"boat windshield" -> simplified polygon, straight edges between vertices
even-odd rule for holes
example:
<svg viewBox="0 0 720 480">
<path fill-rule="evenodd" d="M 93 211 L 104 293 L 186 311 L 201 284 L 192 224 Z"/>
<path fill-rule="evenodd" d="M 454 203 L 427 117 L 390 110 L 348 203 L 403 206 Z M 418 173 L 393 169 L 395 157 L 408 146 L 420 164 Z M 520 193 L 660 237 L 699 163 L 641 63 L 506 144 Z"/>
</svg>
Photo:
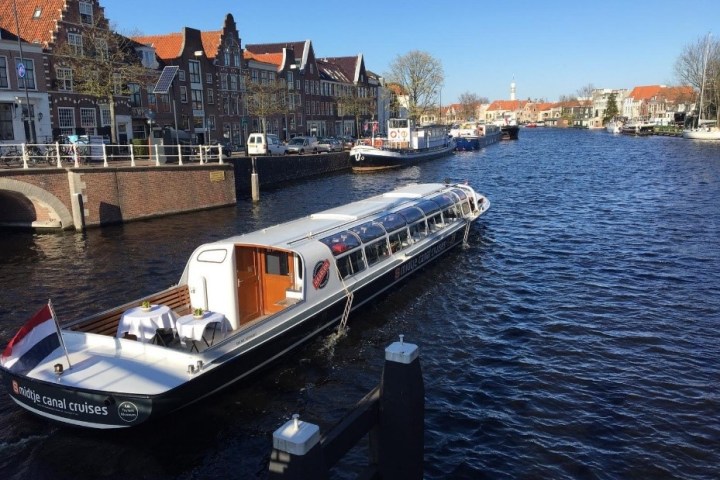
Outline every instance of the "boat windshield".
<svg viewBox="0 0 720 480">
<path fill-rule="evenodd" d="M 464 200 L 467 198 L 467 194 L 462 189 L 456 188 L 451 191 L 454 193 L 461 199 L 459 200 Z"/>
</svg>

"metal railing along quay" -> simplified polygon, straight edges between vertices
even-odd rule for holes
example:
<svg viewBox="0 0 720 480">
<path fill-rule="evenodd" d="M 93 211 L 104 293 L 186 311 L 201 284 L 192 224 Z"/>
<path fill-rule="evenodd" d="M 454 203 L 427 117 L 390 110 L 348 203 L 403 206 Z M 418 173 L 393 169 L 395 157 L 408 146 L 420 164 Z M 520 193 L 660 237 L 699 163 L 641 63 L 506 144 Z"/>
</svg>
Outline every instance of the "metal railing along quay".
<svg viewBox="0 0 720 480">
<path fill-rule="evenodd" d="M 76 143 L 72 144 L 55 142 L 46 144 L 0 144 L 0 165 L 9 168 L 47 168 L 141 166 L 172 164 L 181 165 L 195 163 L 223 163 L 223 158 L 230 155 L 223 153 L 223 145 L 124 145 Z"/>
</svg>

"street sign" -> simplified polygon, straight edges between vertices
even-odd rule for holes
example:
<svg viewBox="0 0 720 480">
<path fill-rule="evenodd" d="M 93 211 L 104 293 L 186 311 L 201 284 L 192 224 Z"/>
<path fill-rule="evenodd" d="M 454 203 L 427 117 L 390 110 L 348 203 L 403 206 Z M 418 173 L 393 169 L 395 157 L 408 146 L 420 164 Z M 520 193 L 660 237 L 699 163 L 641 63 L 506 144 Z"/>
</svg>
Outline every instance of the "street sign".
<svg viewBox="0 0 720 480">
<path fill-rule="evenodd" d="M 24 78 L 26 73 L 26 69 L 23 63 L 18 63 L 17 68 L 18 77 L 20 78 Z"/>
</svg>

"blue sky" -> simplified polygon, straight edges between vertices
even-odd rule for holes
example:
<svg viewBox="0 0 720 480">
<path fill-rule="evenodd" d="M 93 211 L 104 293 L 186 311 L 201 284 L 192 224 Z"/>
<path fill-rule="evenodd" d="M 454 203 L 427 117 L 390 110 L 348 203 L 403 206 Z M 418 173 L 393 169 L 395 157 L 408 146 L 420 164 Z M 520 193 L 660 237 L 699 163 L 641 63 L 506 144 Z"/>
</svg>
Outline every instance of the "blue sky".
<svg viewBox="0 0 720 480">
<path fill-rule="evenodd" d="M 517 98 L 556 100 L 562 95 L 574 95 L 583 86 L 591 84 L 598 88 L 632 88 L 639 85 L 678 84 L 673 65 L 684 47 L 711 32 L 715 39 L 720 38 L 720 0 L 669 1 L 665 0 L 643 1 L 604 0 L 599 2 L 547 0 L 543 2 L 518 0 L 511 2 L 471 0 L 463 2 L 448 2 L 424 0 L 344 4 L 337 1 L 317 0 L 310 2 L 275 0 L 266 2 L 229 0 L 100 0 L 107 16 L 120 33 L 156 34 L 178 32 L 185 26 L 203 30 L 220 30 L 226 13 L 231 13 L 237 24 L 242 44 L 311 40 L 318 57 L 363 54 L 367 68 L 381 75 L 386 74 L 394 58 L 414 50 L 426 51 L 442 63 L 445 75 L 442 98 L 443 104 L 455 102 L 461 93 L 470 92 L 493 100 L 509 99 L 509 86 L 514 76 L 517 87 Z"/>
</svg>

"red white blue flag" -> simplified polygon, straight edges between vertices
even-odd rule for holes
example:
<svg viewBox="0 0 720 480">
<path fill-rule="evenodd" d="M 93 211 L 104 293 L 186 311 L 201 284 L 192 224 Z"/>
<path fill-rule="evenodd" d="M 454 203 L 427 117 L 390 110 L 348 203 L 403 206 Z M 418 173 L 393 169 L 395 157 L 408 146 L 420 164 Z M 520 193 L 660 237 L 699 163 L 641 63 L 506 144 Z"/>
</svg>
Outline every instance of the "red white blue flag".
<svg viewBox="0 0 720 480">
<path fill-rule="evenodd" d="M 54 317 L 50 304 L 47 304 L 39 311 L 20 329 L 7 346 L 0 357 L 3 366 L 10 371 L 17 374 L 26 374 L 34 368 L 53 351 L 61 345 L 61 339 L 59 329 Z"/>
</svg>

